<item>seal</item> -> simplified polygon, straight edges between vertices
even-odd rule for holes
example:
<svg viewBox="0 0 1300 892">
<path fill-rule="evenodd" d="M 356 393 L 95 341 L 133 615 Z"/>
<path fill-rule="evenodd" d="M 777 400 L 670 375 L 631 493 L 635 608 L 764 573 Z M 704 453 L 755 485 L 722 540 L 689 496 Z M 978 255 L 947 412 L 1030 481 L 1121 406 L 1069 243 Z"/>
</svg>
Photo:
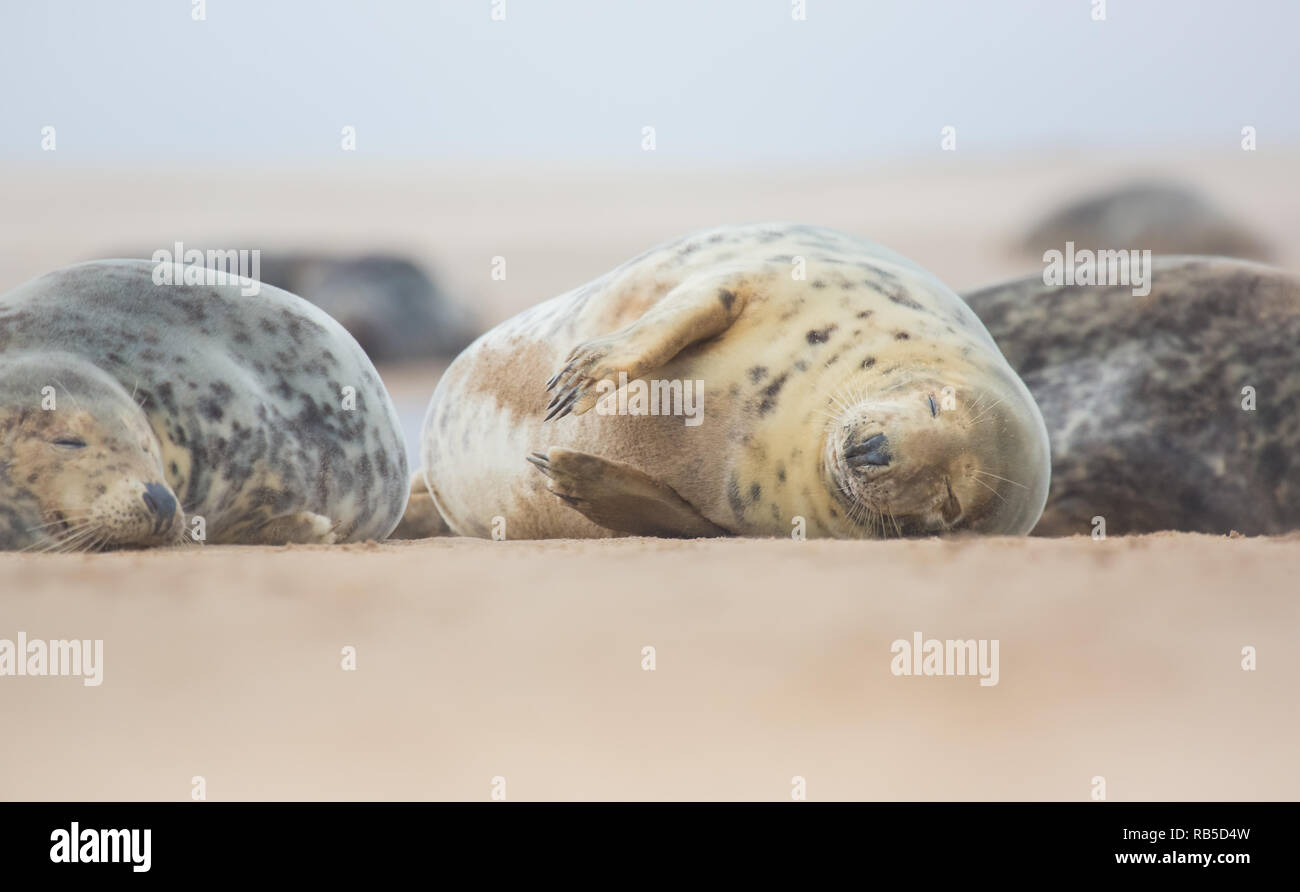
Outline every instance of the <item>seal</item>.
<svg viewBox="0 0 1300 892">
<path fill-rule="evenodd" d="M 1033 225 L 1020 241 L 1022 250 L 1037 256 L 1049 250 L 1063 250 L 1067 242 L 1072 242 L 1077 250 L 1145 249 L 1157 254 L 1207 254 L 1266 260 L 1271 250 L 1259 238 L 1194 191 L 1175 183 L 1139 181 L 1077 199 L 1052 212 Z"/>
<path fill-rule="evenodd" d="M 1165 257 L 1154 260 L 1150 295 L 1139 300 L 1127 286 L 1051 288 L 1038 275 L 980 290 L 965 296 L 1033 394 L 1045 417 L 1053 450 L 1051 494 L 1035 535 L 1058 536 L 1092 532 L 1103 517 L 1107 535 L 1172 530 L 1212 533 L 1276 534 L 1300 527 L 1300 279 L 1262 264 L 1221 258 Z"/>
<path fill-rule="evenodd" d="M 656 247 L 590 283 L 525 311 L 484 334 L 451 364 L 432 397 L 421 435 L 421 460 L 430 497 L 454 534 L 530 538 L 642 535 L 689 537 L 732 535 L 862 538 L 929 535 L 954 531 L 1025 534 L 1040 516 L 1049 475 L 1048 443 L 1039 410 L 973 312 L 934 276 L 894 252 L 847 234 L 802 224 L 719 226 Z"/>
<path fill-rule="evenodd" d="M 0 549 L 82 550 L 171 544 L 187 538 L 216 543 L 331 543 L 383 538 L 398 523 L 407 499 L 407 463 L 396 412 L 373 367 L 355 341 L 331 317 L 292 294 L 262 284 L 256 295 L 242 294 L 248 284 L 155 284 L 158 265 L 144 260 L 107 260 L 78 264 L 49 273 L 0 296 Z M 172 267 L 165 281 L 182 282 L 194 267 Z"/>
<path fill-rule="evenodd" d="M 472 313 L 419 264 L 403 256 L 382 253 L 353 256 L 336 256 L 312 252 L 264 251 L 259 254 L 256 269 L 243 271 L 262 282 L 304 298 L 334 318 L 354 337 L 372 361 L 379 364 L 408 362 L 437 357 L 452 357 L 470 343 L 481 330 Z M 151 256 L 152 251 L 127 250 L 110 256 Z M 207 254 L 202 261 L 219 268 L 222 261 Z"/>
<path fill-rule="evenodd" d="M 468 312 L 438 285 L 424 269 L 404 257 L 380 254 L 338 258 L 312 254 L 265 254 L 261 259 L 261 281 L 298 295 L 324 310 L 352 334 L 374 363 L 415 361 L 433 356 L 454 356 L 470 343 L 481 330 Z"/>
</svg>

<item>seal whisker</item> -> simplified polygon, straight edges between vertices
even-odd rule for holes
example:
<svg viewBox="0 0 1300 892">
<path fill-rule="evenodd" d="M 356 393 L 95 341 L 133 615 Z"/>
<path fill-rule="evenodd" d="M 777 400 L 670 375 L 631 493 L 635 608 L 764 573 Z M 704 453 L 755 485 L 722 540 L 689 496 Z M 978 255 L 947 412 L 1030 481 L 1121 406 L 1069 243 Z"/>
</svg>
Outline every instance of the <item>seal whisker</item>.
<svg viewBox="0 0 1300 892">
<path fill-rule="evenodd" d="M 902 529 L 898 522 L 896 517 L 892 511 L 888 511 L 888 515 L 890 520 L 893 525 L 898 537 L 901 538 L 903 537 Z"/>
<path fill-rule="evenodd" d="M 974 473 L 988 476 L 999 480 L 1004 481 L 1016 486 L 1027 489 L 1027 488 L 1024 484 L 1009 478 L 1003 477 L 981 469 L 976 469 Z"/>
<path fill-rule="evenodd" d="M 978 477 L 972 477 L 973 480 L 983 486 L 1005 503 L 1007 500 L 994 488 L 990 486 Z"/>
<path fill-rule="evenodd" d="M 72 537 L 91 525 L 90 523 L 83 523 L 64 531 L 60 531 L 51 535 L 51 540 L 47 542 L 38 540 L 19 550 L 20 553 L 26 552 L 41 553 L 52 550 L 63 542 Z"/>
<path fill-rule="evenodd" d="M 66 540 L 60 542 L 58 546 L 51 550 L 55 553 L 74 553 L 82 550 L 84 545 L 95 534 L 91 531 L 84 531 L 79 536 Z"/>
<path fill-rule="evenodd" d="M 79 553 L 88 553 L 100 550 L 103 545 L 107 542 L 110 534 L 103 532 L 89 536 L 89 537 L 70 546 L 66 551 L 68 553 L 78 552 Z"/>
<path fill-rule="evenodd" d="M 56 536 L 42 547 L 35 548 L 35 553 L 55 553 L 62 552 L 70 542 L 75 542 L 96 526 L 92 523 L 87 523 L 74 529 Z M 28 546 L 32 548 L 36 546 Z"/>
<path fill-rule="evenodd" d="M 94 522 L 87 522 L 61 537 L 60 541 L 64 544 L 69 546 L 82 540 L 88 538 L 101 530 L 100 525 Z"/>
<path fill-rule="evenodd" d="M 91 518 L 91 514 L 86 514 L 74 517 L 66 517 L 31 526 L 27 528 L 27 532 L 35 532 L 49 527 L 66 525 L 72 526 Z"/>
<path fill-rule="evenodd" d="M 995 407 L 1005 400 L 1005 395 L 991 404 L 977 415 L 970 423 L 972 426 L 977 423 L 982 419 Z"/>
</svg>

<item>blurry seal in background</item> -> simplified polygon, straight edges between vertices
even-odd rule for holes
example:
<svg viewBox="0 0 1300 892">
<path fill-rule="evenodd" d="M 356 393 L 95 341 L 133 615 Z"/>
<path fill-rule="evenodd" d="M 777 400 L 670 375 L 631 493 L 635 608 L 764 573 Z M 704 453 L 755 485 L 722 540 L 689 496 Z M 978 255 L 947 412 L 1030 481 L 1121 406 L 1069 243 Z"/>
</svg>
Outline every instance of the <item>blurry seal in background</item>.
<svg viewBox="0 0 1300 892">
<path fill-rule="evenodd" d="M 1031 254 L 1040 255 L 1049 250 L 1063 250 L 1067 242 L 1072 242 L 1077 250 L 1102 250 L 1125 249 L 1149 250 L 1156 254 L 1205 254 L 1267 260 L 1269 248 L 1253 234 L 1195 192 L 1179 185 L 1157 182 L 1139 182 L 1087 196 L 1064 206 L 1038 221 L 1023 238 L 1020 248 Z"/>
<path fill-rule="evenodd" d="M 74 550 L 170 544 L 194 533 L 190 515 L 201 517 L 204 542 L 262 544 L 344 542 L 383 538 L 397 525 L 407 500 L 408 466 L 396 412 L 373 366 L 352 337 L 324 312 L 293 295 L 265 284 L 247 294 L 248 280 L 207 285 L 155 284 L 156 264 L 141 259 L 86 262 L 54 271 L 0 296 L 0 548 Z M 181 266 L 169 281 L 182 282 Z"/>
<path fill-rule="evenodd" d="M 387 363 L 422 359 L 439 356 L 455 356 L 477 336 L 478 330 L 468 310 L 448 297 L 423 269 L 405 258 L 389 255 L 369 255 L 353 258 L 338 258 L 315 254 L 280 254 L 265 252 L 260 260 L 262 281 L 306 298 L 341 323 L 350 332 L 374 363 Z"/>
<path fill-rule="evenodd" d="M 1300 279 L 1267 266 L 1220 258 L 1168 257 L 1155 259 L 1150 296 L 1138 298 L 1128 286 L 1047 287 L 1039 274 L 964 295 L 1037 400 L 1051 437 L 1052 480 L 1048 502 L 1034 534 L 1053 536 L 1090 533 L 1094 517 L 1103 517 L 1108 535 L 1173 530 L 1211 533 L 1275 534 L 1300 528 Z"/>
</svg>

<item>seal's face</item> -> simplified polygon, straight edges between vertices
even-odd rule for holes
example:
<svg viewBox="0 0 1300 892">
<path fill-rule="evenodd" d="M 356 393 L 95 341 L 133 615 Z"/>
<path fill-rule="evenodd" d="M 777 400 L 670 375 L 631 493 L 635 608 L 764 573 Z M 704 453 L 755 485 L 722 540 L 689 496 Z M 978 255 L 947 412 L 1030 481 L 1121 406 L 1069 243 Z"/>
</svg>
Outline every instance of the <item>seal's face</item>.
<svg viewBox="0 0 1300 892">
<path fill-rule="evenodd" d="M 858 400 L 837 413 L 825 443 L 824 460 L 832 491 L 862 535 L 881 537 L 934 535 L 954 531 L 1026 534 L 1041 513 L 1046 491 L 1046 446 L 1036 408 L 1020 392 L 966 391 L 926 378 L 897 381 L 868 399 Z"/>
<path fill-rule="evenodd" d="M 31 547 L 77 551 L 133 546 L 153 546 L 181 541 L 185 520 L 174 495 L 163 481 L 159 444 L 142 411 L 132 401 L 124 404 L 111 393 L 89 394 L 81 391 L 75 399 L 59 399 L 57 409 L 22 408 L 0 413 L 0 428 L 4 429 L 0 460 L 9 488 L 21 490 L 22 502 L 33 506 L 38 517 L 28 528 Z"/>
</svg>

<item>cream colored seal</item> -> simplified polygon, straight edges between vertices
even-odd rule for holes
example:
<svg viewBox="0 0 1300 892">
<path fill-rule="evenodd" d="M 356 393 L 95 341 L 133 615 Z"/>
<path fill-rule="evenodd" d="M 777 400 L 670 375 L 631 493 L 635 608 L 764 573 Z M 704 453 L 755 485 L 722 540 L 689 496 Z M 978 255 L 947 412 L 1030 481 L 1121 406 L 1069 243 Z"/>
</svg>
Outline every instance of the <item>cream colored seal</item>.
<svg viewBox="0 0 1300 892">
<path fill-rule="evenodd" d="M 394 408 L 371 363 L 354 340 L 331 317 L 292 294 L 264 285 L 250 295 L 246 284 L 157 284 L 154 262 L 118 260 L 79 264 L 50 273 L 0 296 L 0 548 L 70 550 L 159 545 L 189 540 L 217 543 L 331 543 L 384 538 L 398 522 L 407 500 L 407 464 Z M 180 268 L 165 281 L 183 282 Z"/>
<path fill-rule="evenodd" d="M 448 368 L 431 401 L 421 439 L 423 474 L 435 506 L 455 534 L 514 538 L 597 537 L 613 535 L 875 537 L 921 536 L 962 530 L 1025 535 L 1042 513 L 1050 471 L 1046 431 L 1039 410 L 974 313 L 932 274 L 887 249 L 848 234 L 805 225 L 765 224 L 721 227 L 689 235 L 647 252 L 585 286 L 520 313 L 478 339 Z"/>
</svg>

